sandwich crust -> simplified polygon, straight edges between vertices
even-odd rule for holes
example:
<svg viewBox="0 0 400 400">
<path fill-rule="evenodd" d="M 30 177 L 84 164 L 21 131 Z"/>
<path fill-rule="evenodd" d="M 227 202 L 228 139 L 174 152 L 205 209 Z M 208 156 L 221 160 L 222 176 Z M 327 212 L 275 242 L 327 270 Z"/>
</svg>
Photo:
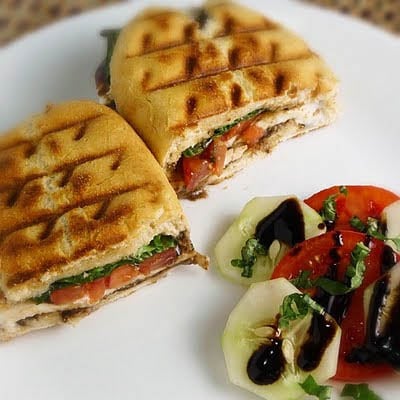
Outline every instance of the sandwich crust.
<svg viewBox="0 0 400 400">
<path fill-rule="evenodd" d="M 111 84 L 110 95 L 121 115 L 135 127 L 165 170 L 176 163 L 184 150 L 210 136 L 212 131 L 255 109 L 262 107 L 272 111 L 292 105 L 299 105 L 301 97 L 304 103 L 336 91 L 336 79 L 320 57 L 313 53 L 302 39 L 257 12 L 233 3 L 208 3 L 197 17 L 183 12 L 165 9 L 142 14 L 135 18 L 122 30 L 116 44 L 111 62 Z"/>
<path fill-rule="evenodd" d="M 0 173 L 2 177 L 0 184 L 0 287 L 8 303 L 26 300 L 44 292 L 53 281 L 78 274 L 86 270 L 112 262 L 134 253 L 140 247 L 149 243 L 156 234 L 177 235 L 188 231 L 188 226 L 177 198 L 162 170 L 142 141 L 125 121 L 109 108 L 90 101 L 73 101 L 48 107 L 44 113 L 33 117 L 0 137 Z"/>
</svg>

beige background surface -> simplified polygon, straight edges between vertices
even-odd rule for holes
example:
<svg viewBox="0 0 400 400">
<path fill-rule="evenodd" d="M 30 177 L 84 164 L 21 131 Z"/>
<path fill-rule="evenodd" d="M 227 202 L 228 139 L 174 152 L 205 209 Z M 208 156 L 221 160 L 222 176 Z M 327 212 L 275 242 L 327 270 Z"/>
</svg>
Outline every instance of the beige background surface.
<svg viewBox="0 0 400 400">
<path fill-rule="evenodd" d="M 27 32 L 37 29 L 39 27 L 60 19 L 66 16 L 80 13 L 90 9 L 106 5 L 123 1 L 124 0 L 21 0 L 0 0 L 0 45 L 7 43 Z M 400 0 L 301 0 L 306 2 L 334 9 L 340 12 L 349 14 L 365 19 L 397 34 L 400 34 Z"/>
</svg>

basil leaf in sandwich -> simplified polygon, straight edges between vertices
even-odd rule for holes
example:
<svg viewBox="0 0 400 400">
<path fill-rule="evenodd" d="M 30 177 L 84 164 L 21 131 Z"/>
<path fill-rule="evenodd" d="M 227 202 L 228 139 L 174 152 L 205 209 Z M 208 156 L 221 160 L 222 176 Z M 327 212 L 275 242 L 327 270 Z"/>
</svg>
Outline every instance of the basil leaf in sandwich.
<svg viewBox="0 0 400 400">
<path fill-rule="evenodd" d="M 240 123 L 255 117 L 265 111 L 265 108 L 260 108 L 255 110 L 254 110 L 247 114 L 243 116 L 236 119 L 230 123 L 214 130 L 214 132 L 212 136 L 195 145 L 190 147 L 183 152 L 183 156 L 188 157 L 192 157 L 202 153 L 208 146 L 213 140 L 223 135 L 227 132 L 232 128 Z"/>
<path fill-rule="evenodd" d="M 98 267 L 92 269 L 84 272 L 78 275 L 61 279 L 51 284 L 48 291 L 39 296 L 32 299 L 38 304 L 49 301 L 51 292 L 55 290 L 75 285 L 80 285 L 86 283 L 92 282 L 97 279 L 110 275 L 113 270 L 122 265 L 128 264 L 137 265 L 153 255 L 160 253 L 166 250 L 177 246 L 177 241 L 174 237 L 165 235 L 156 235 L 148 245 L 141 247 L 135 255 L 122 258 L 121 260 Z"/>
</svg>

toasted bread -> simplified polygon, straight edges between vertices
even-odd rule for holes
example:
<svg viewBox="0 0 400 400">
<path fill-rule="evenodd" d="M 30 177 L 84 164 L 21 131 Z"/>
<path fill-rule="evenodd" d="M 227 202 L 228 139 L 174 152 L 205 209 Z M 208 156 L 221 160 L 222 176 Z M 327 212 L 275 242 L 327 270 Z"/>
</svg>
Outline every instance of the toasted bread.
<svg viewBox="0 0 400 400">
<path fill-rule="evenodd" d="M 142 141 L 122 118 L 109 108 L 90 101 L 74 101 L 48 107 L 43 114 L 36 116 L 0 137 L 0 172 L 3 178 L 0 184 L 0 286 L 3 297 L 0 314 L 18 309 L 30 307 L 29 317 L 42 313 L 46 306 L 41 304 L 35 306 L 31 299 L 47 291 L 52 283 L 66 277 L 70 277 L 136 253 L 138 249 L 147 244 L 158 234 L 171 235 L 184 241 L 180 262 L 198 257 L 190 244 L 188 224 L 175 194 L 159 165 Z M 65 309 L 76 308 L 76 305 L 67 305 Z"/>
<path fill-rule="evenodd" d="M 111 61 L 111 86 L 108 95 L 115 103 L 117 110 L 140 134 L 176 187 L 173 171 L 185 150 L 211 136 L 216 128 L 226 125 L 256 109 L 263 108 L 266 115 L 312 103 L 318 104 L 321 117 L 317 123 L 298 122 L 288 136 L 294 136 L 330 123 L 335 118 L 337 82 L 335 77 L 319 56 L 310 50 L 304 41 L 286 29 L 257 12 L 233 3 L 210 3 L 205 5 L 199 17 L 179 11 L 164 9 L 147 11 L 135 18 L 120 32 Z M 258 146 L 258 153 L 263 152 L 272 145 Z M 254 155 L 255 151 L 247 151 L 246 156 Z M 217 180 L 211 176 L 208 183 Z M 271 143 L 271 139 L 263 138 Z"/>
</svg>

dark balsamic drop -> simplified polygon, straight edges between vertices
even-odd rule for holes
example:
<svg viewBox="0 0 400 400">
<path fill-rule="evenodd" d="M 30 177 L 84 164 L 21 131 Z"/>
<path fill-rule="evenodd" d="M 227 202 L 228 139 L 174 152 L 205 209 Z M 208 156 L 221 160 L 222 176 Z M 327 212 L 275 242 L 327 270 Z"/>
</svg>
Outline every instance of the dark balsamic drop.
<svg viewBox="0 0 400 400">
<path fill-rule="evenodd" d="M 326 221 L 328 220 L 324 221 L 324 223 L 326 227 L 327 231 L 331 231 L 334 230 L 335 226 L 335 221 Z"/>
<path fill-rule="evenodd" d="M 290 250 L 289 255 L 294 257 L 294 256 L 298 255 L 301 251 L 302 250 L 302 246 L 301 245 L 297 245 L 295 246 Z"/>
<path fill-rule="evenodd" d="M 390 246 L 386 245 L 385 245 L 383 250 L 381 262 L 381 273 L 383 274 L 389 271 L 397 262 L 397 258 L 396 254 Z"/>
<path fill-rule="evenodd" d="M 327 347 L 328 347 L 334 336 L 336 328 L 334 323 L 326 319 L 323 315 L 314 312 L 310 327 L 308 331 L 308 338 L 301 348 L 297 359 L 297 363 L 300 368 L 305 371 L 311 371 L 317 368 Z"/>
<path fill-rule="evenodd" d="M 256 227 L 255 236 L 259 241 L 262 244 L 268 249 L 274 240 L 278 240 L 292 247 L 296 244 L 305 240 L 304 219 L 299 203 L 294 199 L 288 199 L 283 202 L 270 214 L 259 222 Z"/>
<path fill-rule="evenodd" d="M 373 293 L 371 299 L 366 328 L 366 338 L 363 346 L 352 350 L 346 360 L 349 362 L 366 363 L 380 363 L 384 362 L 388 363 L 395 369 L 400 370 L 400 320 L 398 316 L 400 315 L 400 294 L 397 288 L 391 288 L 389 279 L 385 276 L 378 280 L 374 287 Z M 393 296 L 391 300 L 392 306 L 388 309 L 389 296 Z M 396 292 L 391 293 L 392 289 Z"/>
<path fill-rule="evenodd" d="M 280 377 L 284 369 L 285 361 L 282 350 L 282 339 L 272 338 L 270 343 L 261 345 L 252 355 L 249 360 L 247 366 L 247 373 L 250 380 L 256 384 L 261 385 L 268 385 L 277 381 Z"/>
<path fill-rule="evenodd" d="M 344 245 L 344 242 L 342 233 L 338 231 L 337 231 L 333 233 L 333 236 L 334 244 L 336 247 L 340 247 Z"/>
</svg>

